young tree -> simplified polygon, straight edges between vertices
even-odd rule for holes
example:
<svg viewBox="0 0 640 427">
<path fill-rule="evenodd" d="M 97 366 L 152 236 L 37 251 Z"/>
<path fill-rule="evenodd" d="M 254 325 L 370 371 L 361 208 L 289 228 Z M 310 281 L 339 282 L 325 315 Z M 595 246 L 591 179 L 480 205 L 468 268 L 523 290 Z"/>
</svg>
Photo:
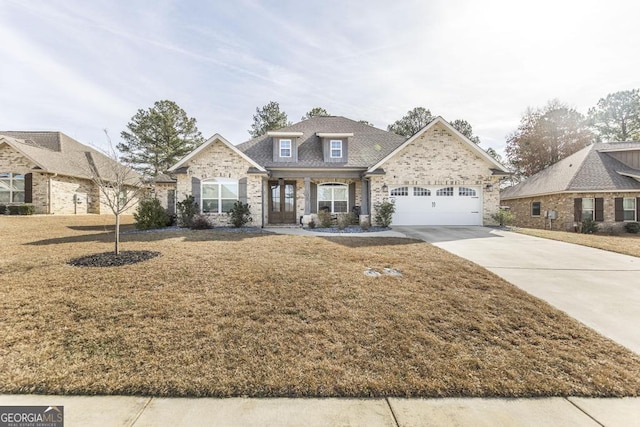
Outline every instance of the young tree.
<svg viewBox="0 0 640 427">
<path fill-rule="evenodd" d="M 520 125 L 516 131 L 508 136 L 505 153 L 516 174 L 520 176 L 527 177 L 532 175 L 587 146 L 592 143 L 594 137 L 588 127 L 584 116 L 580 113 L 557 100 L 552 100 L 543 108 L 534 110 L 529 108 L 521 119 Z"/>
<path fill-rule="evenodd" d="M 309 119 L 313 117 L 326 116 L 330 116 L 330 114 L 324 108 L 320 107 L 314 107 L 304 115 L 300 120 L 304 120 Z"/>
<path fill-rule="evenodd" d="M 465 120 L 461 119 L 458 119 L 451 122 L 452 127 L 453 127 L 461 133 L 471 141 L 476 144 L 480 144 L 480 140 L 479 137 L 473 134 L 473 130 L 471 124 Z"/>
<path fill-rule="evenodd" d="M 266 132 L 284 127 L 290 124 L 287 119 L 287 114 L 280 111 L 280 107 L 278 103 L 273 100 L 261 108 L 256 108 L 256 113 L 253 117 L 253 123 L 251 126 L 251 130 L 248 131 L 250 135 L 254 138 L 265 134 Z"/>
<path fill-rule="evenodd" d="M 101 202 L 109 207 L 115 217 L 115 245 L 114 252 L 117 256 L 120 252 L 120 216 L 144 196 L 147 186 L 141 175 L 129 167 L 121 163 L 116 150 L 114 149 L 107 131 L 104 131 L 108 141 L 108 151 L 103 154 L 93 151 L 85 151 L 86 163 L 84 168 L 88 171 L 91 181 L 99 188 Z"/>
<path fill-rule="evenodd" d="M 640 140 L 640 90 L 636 89 L 613 93 L 599 100 L 596 107 L 589 109 L 588 114 L 590 124 L 594 127 L 598 134 L 600 140 L 607 142 Z"/>
<path fill-rule="evenodd" d="M 434 117 L 429 110 L 422 107 L 417 107 L 412 110 L 408 111 L 406 115 L 392 124 L 388 126 L 387 130 L 394 133 L 407 137 L 411 137 L 430 122 L 434 119 Z"/>
<path fill-rule="evenodd" d="M 146 110 L 139 109 L 127 126 L 128 131 L 122 131 L 121 136 L 124 141 L 118 144 L 117 148 L 122 154 L 122 161 L 147 176 L 155 176 L 163 172 L 203 142 L 203 138 L 196 125 L 196 119 L 188 117 L 185 111 L 172 101 L 166 100 L 154 102 L 154 106 Z"/>
</svg>

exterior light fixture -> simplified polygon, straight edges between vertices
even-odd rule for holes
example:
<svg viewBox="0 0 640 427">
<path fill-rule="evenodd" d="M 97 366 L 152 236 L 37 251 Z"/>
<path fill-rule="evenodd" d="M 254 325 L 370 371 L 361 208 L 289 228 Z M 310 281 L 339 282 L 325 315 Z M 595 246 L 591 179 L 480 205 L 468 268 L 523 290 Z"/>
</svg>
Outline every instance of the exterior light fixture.
<svg viewBox="0 0 640 427">
<path fill-rule="evenodd" d="M 493 190 L 493 185 L 492 183 L 488 183 L 487 185 L 486 183 L 485 190 L 488 192 L 492 192 Z"/>
<path fill-rule="evenodd" d="M 388 187 L 386 183 L 383 183 L 382 188 L 382 190 L 385 194 L 388 190 Z"/>
</svg>

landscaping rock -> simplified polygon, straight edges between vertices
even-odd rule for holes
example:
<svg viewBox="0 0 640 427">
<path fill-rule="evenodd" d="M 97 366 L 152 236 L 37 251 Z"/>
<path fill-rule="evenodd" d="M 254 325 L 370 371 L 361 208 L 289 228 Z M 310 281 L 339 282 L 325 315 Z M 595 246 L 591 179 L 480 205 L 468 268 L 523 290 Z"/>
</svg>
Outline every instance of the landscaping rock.
<svg viewBox="0 0 640 427">
<path fill-rule="evenodd" d="M 117 255 L 113 252 L 108 252 L 88 255 L 86 256 L 73 259 L 68 262 L 69 265 L 80 267 L 115 267 L 133 264 L 151 259 L 160 255 L 160 252 L 150 251 L 122 251 Z"/>
</svg>

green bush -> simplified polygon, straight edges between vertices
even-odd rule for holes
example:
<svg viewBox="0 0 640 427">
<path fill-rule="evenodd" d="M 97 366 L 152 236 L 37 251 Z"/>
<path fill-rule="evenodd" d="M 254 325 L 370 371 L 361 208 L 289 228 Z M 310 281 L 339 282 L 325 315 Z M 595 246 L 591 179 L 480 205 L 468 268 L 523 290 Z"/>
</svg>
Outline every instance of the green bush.
<svg viewBox="0 0 640 427">
<path fill-rule="evenodd" d="M 383 227 L 389 227 L 392 222 L 392 217 L 395 212 L 395 202 L 384 201 L 384 202 L 375 204 L 374 207 L 376 210 L 375 220 L 377 224 Z"/>
<path fill-rule="evenodd" d="M 195 215 L 199 213 L 199 207 L 194 198 L 190 195 L 185 198 L 182 202 L 177 202 L 178 218 L 178 225 L 182 227 L 191 227 L 194 219 Z"/>
<path fill-rule="evenodd" d="M 203 229 L 208 229 L 212 228 L 212 225 L 207 216 L 203 215 L 195 215 L 192 219 L 191 221 L 190 228 L 198 230 Z"/>
<path fill-rule="evenodd" d="M 172 224 L 172 218 L 161 205 L 159 200 L 154 198 L 142 200 L 137 207 L 136 211 L 133 215 L 136 222 L 135 227 L 138 229 L 150 229 L 163 228 Z"/>
<path fill-rule="evenodd" d="M 310 229 L 314 229 L 316 226 L 316 222 L 312 219 L 308 222 L 308 226 Z"/>
<path fill-rule="evenodd" d="M 322 228 L 329 228 L 332 226 L 333 220 L 332 216 L 330 212 L 326 210 L 319 210 L 318 214 L 317 214 L 321 229 Z"/>
<path fill-rule="evenodd" d="M 354 214 L 350 213 L 341 213 L 337 215 L 337 228 L 340 230 L 344 230 L 345 228 L 353 223 Z"/>
<path fill-rule="evenodd" d="M 34 205 L 30 204 L 22 204 L 20 205 L 0 205 L 0 213 L 8 215 L 32 215 L 35 213 L 35 209 Z"/>
<path fill-rule="evenodd" d="M 584 219 L 582 223 L 581 229 L 581 233 L 586 234 L 593 234 L 598 232 L 599 230 L 599 225 L 594 221 L 590 219 Z"/>
<path fill-rule="evenodd" d="M 238 228 L 242 227 L 248 223 L 252 221 L 250 209 L 250 205 L 237 200 L 228 214 L 231 217 L 230 221 L 234 228 Z"/>
<path fill-rule="evenodd" d="M 633 233 L 636 234 L 640 232 L 640 223 L 636 222 L 629 222 L 624 225 L 624 229 L 629 233 Z"/>
<path fill-rule="evenodd" d="M 491 215 L 492 219 L 499 223 L 500 226 L 508 226 L 512 224 L 515 219 L 515 215 L 508 209 L 500 208 L 497 213 Z"/>
</svg>

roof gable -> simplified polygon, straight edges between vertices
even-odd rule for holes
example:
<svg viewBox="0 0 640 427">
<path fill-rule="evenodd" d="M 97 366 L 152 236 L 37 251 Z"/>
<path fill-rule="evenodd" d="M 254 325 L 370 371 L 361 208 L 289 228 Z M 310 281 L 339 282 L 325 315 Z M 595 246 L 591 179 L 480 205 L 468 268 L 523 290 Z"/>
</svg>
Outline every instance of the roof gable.
<svg viewBox="0 0 640 427">
<path fill-rule="evenodd" d="M 382 167 L 388 160 L 418 139 L 424 134 L 439 124 L 443 126 L 463 141 L 466 146 L 481 159 L 485 161 L 492 169 L 496 169 L 501 172 L 507 174 L 508 172 L 503 166 L 476 144 L 471 141 L 446 121 L 442 117 L 438 116 L 414 135 L 405 141 L 395 149 L 375 164 L 368 169 L 369 174 L 373 172 L 377 169 Z"/>
</svg>

